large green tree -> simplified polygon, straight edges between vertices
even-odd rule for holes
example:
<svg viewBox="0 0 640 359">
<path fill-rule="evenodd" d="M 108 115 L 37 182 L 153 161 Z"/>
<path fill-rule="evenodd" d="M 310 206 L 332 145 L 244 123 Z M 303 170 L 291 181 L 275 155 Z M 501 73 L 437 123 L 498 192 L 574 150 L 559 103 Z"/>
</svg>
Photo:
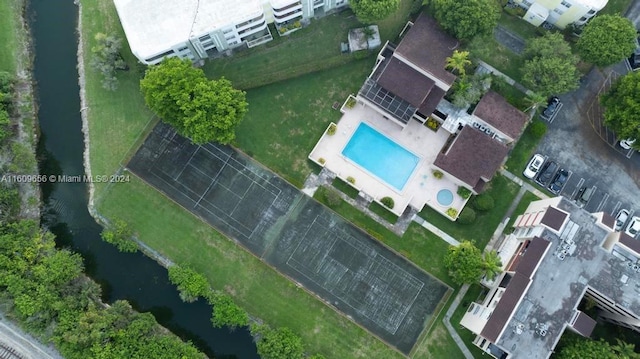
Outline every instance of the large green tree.
<svg viewBox="0 0 640 359">
<path fill-rule="evenodd" d="M 210 290 L 209 284 L 206 278 L 201 274 L 190 268 L 180 267 L 182 266 L 175 265 L 168 267 L 168 274 L 170 282 L 177 286 L 182 300 L 186 302 L 193 302 L 201 296 L 206 296 Z"/>
<path fill-rule="evenodd" d="M 251 328 L 251 333 L 259 338 L 256 344 L 258 353 L 262 359 L 300 359 L 304 358 L 304 350 L 301 338 L 294 333 L 288 328 L 284 327 L 276 329 L 273 329 L 265 325 L 258 325 Z"/>
<path fill-rule="evenodd" d="M 525 62 L 522 70 L 523 76 L 523 84 L 531 90 L 545 97 L 551 95 L 564 93 L 573 90 L 577 88 L 580 74 L 576 66 L 578 62 L 578 57 L 571 53 L 571 49 L 568 43 L 563 39 L 561 34 L 557 33 L 546 33 L 544 36 L 531 40 L 527 45 L 524 52 Z"/>
<path fill-rule="evenodd" d="M 149 68 L 140 84 L 147 106 L 153 111 L 165 122 L 169 123 L 182 135 L 188 137 L 195 143 L 199 144 L 214 141 L 224 144 L 230 143 L 235 137 L 235 128 L 242 119 L 247 111 L 247 105 L 244 92 L 233 88 L 230 82 L 223 78 L 216 80 L 208 80 L 201 69 L 194 68 L 189 60 L 181 60 L 174 57 Z"/>
<path fill-rule="evenodd" d="M 350 6 L 359 21 L 365 24 L 369 24 L 382 19 L 393 13 L 398 8 L 399 0 L 350 0 Z"/>
<path fill-rule="evenodd" d="M 459 284 L 479 282 L 483 274 L 483 269 L 484 263 L 481 251 L 470 241 L 463 241 L 457 246 L 450 246 L 448 252 L 444 258 L 444 264 L 454 282 Z"/>
<path fill-rule="evenodd" d="M 433 0 L 432 4 L 434 11 L 435 18 L 442 27 L 457 38 L 461 40 L 468 40 L 479 34 L 489 34 L 495 27 L 500 16 L 501 11 L 499 5 L 496 0 L 467 0 L 463 1 L 457 0 Z"/>
<path fill-rule="evenodd" d="M 558 359 L 630 359 L 626 356 L 619 356 L 614 348 L 610 344 L 603 340 L 581 339 L 574 339 L 572 342 L 563 348 L 557 356 Z"/>
<path fill-rule="evenodd" d="M 631 72 L 626 75 L 618 79 L 612 86 L 609 91 L 601 97 L 601 103 L 605 108 L 604 113 L 605 125 L 614 131 L 618 137 L 624 139 L 629 138 L 640 139 L 640 72 Z M 640 141 L 636 141 L 636 146 L 640 145 Z"/>
<path fill-rule="evenodd" d="M 584 61 L 589 62 L 601 67 L 610 65 L 616 63 L 629 56 L 635 50 L 637 33 L 633 23 L 628 19 L 617 14 L 615 15 L 600 15 L 590 21 L 585 27 L 576 45 L 579 54 Z"/>
</svg>

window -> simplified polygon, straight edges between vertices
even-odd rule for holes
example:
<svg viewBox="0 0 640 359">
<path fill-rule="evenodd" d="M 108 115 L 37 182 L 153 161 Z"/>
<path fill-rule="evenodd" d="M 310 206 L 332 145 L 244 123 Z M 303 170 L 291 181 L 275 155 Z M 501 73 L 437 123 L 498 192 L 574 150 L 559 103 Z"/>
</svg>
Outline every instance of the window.
<svg viewBox="0 0 640 359">
<path fill-rule="evenodd" d="M 178 49 L 179 52 L 183 52 L 188 50 L 188 47 L 183 47 Z"/>
<path fill-rule="evenodd" d="M 145 60 L 148 62 L 153 62 L 157 60 L 170 55 L 174 53 L 173 49 L 164 53 L 160 54 L 148 59 Z"/>
<path fill-rule="evenodd" d="M 556 8 L 552 11 L 560 15 L 564 14 L 565 10 L 558 8 Z"/>
<path fill-rule="evenodd" d="M 523 0 L 522 3 L 524 6 L 529 7 L 532 5 L 532 2 L 525 0 Z"/>
<path fill-rule="evenodd" d="M 224 31 L 223 29 L 223 34 L 227 34 L 233 31 L 233 29 L 225 29 Z"/>
<path fill-rule="evenodd" d="M 208 35 L 205 35 L 199 38 L 200 41 L 203 42 L 204 42 L 211 39 L 210 35 L 206 34 Z"/>
<path fill-rule="evenodd" d="M 572 4 L 565 0 L 563 0 L 561 3 L 561 5 L 567 8 L 569 8 L 573 5 Z"/>
</svg>

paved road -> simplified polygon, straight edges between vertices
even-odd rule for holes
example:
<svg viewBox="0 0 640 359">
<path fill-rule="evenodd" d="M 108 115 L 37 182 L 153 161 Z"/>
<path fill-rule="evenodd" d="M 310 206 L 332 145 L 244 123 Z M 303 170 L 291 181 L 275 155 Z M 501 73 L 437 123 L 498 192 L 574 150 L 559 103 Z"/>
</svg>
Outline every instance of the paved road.
<svg viewBox="0 0 640 359">
<path fill-rule="evenodd" d="M 628 18 L 633 22 L 636 28 L 636 29 L 640 29 L 640 1 L 637 0 L 632 2 L 625 15 Z"/>
<path fill-rule="evenodd" d="M 11 348 L 10 350 L 13 354 L 5 356 L 0 355 L 1 358 L 6 358 L 11 359 L 15 357 L 29 359 L 65 359 L 52 348 L 44 345 L 33 338 L 29 335 L 23 332 L 17 327 L 10 322 L 0 313 L 0 347 Z"/>
<path fill-rule="evenodd" d="M 537 152 L 555 160 L 562 167 L 570 171 L 570 178 L 560 194 L 573 199 L 580 186 L 595 187 L 596 191 L 585 208 L 591 212 L 604 211 L 612 215 L 621 208 L 628 208 L 640 213 L 640 158 L 640 154 L 636 154 L 630 159 L 620 152 L 614 142 L 613 146 L 601 138 L 598 130 L 593 127 L 589 117 L 589 110 L 597 99 L 595 95 L 600 89 L 608 74 L 594 68 L 585 78 L 581 87 L 575 91 L 559 97 L 564 105 L 549 127 L 548 133 L 538 146 Z M 624 71 L 619 65 L 611 70 Z"/>
</svg>

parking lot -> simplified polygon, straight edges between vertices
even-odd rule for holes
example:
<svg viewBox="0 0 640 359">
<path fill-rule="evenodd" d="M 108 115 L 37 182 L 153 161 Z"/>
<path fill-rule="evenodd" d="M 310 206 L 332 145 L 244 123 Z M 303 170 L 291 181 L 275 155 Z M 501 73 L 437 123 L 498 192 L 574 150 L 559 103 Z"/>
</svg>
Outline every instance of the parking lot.
<svg viewBox="0 0 640 359">
<path fill-rule="evenodd" d="M 552 121 L 547 120 L 548 131 L 536 150 L 548 160 L 552 160 L 569 172 L 568 179 L 559 194 L 573 200 L 582 186 L 591 187 L 595 190 L 584 208 L 592 213 L 602 211 L 614 216 L 620 209 L 625 208 L 634 213 L 640 213 L 640 153 L 621 149 L 614 136 L 601 125 L 601 109 L 598 103 L 598 93 L 605 90 L 617 73 L 625 73 L 625 66 L 622 62 L 620 65 L 603 73 L 595 68 L 586 76 L 578 90 L 559 96 L 563 106 L 552 117 Z"/>
</svg>

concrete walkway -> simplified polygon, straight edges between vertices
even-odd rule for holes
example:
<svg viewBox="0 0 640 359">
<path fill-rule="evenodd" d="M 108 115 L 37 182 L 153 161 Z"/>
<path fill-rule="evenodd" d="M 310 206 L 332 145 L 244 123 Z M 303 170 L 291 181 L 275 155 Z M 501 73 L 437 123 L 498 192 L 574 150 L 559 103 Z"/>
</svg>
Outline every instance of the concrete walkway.
<svg viewBox="0 0 640 359">
<path fill-rule="evenodd" d="M 419 224 L 431 232 L 437 235 L 444 240 L 450 244 L 456 246 L 460 244 L 456 239 L 444 232 L 432 224 L 428 222 L 422 218 L 416 215 L 413 219 L 413 221 Z"/>
<path fill-rule="evenodd" d="M 459 305 L 469 288 L 469 284 L 464 284 L 461 288 L 454 300 L 447 311 L 443 320 L 444 323 L 451 336 L 458 346 L 462 352 L 466 359 L 474 359 L 473 355 L 466 346 L 461 338 L 451 324 L 450 320 L 453 314 Z"/>
</svg>

